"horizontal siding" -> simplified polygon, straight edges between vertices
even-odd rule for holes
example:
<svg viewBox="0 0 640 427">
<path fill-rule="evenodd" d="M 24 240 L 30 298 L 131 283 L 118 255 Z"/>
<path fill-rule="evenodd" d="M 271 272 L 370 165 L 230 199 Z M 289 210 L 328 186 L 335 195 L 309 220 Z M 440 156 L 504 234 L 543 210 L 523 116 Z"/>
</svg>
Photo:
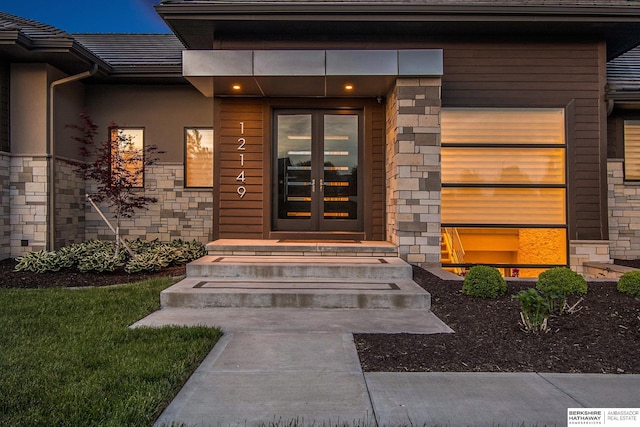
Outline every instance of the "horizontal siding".
<svg viewBox="0 0 640 427">
<path fill-rule="evenodd" d="M 601 107 L 600 100 L 604 83 L 600 81 L 601 51 L 596 43 L 522 44 L 513 43 L 493 44 L 453 44 L 444 46 L 444 69 L 442 95 L 444 107 L 564 107 L 572 103 L 573 117 L 568 117 L 569 122 L 574 122 L 574 128 L 569 130 L 569 173 L 578 179 L 569 179 L 568 192 L 570 239 L 601 239 L 607 236 L 606 220 L 603 216 L 604 201 L 602 195 L 606 193 L 606 184 L 603 180 L 606 165 L 601 153 Z"/>
<path fill-rule="evenodd" d="M 373 107 L 371 135 L 372 133 L 372 145 L 371 149 L 372 163 L 371 179 L 372 187 L 372 199 L 371 206 L 365 206 L 365 215 L 371 215 L 371 222 L 372 226 L 371 235 L 371 240 L 385 240 L 386 217 L 385 214 L 386 182 L 385 177 L 385 111 L 383 105 L 377 105 Z"/>
<path fill-rule="evenodd" d="M 261 239 L 263 235 L 264 216 L 263 201 L 264 195 L 263 191 L 264 177 L 263 163 L 264 157 L 264 132 L 262 103 L 258 101 L 245 101 L 223 100 L 218 111 L 220 121 L 218 163 L 219 167 L 219 208 L 217 222 L 219 238 Z M 242 200 L 237 193 L 239 185 L 244 185 L 246 192 Z M 245 172 L 246 183 L 242 184 L 236 180 L 241 171 Z M 239 138 L 245 138 L 244 151 L 238 150 Z M 244 168 L 241 164 L 240 154 L 244 154 Z M 241 133 L 241 122 L 244 122 L 244 133 Z"/>
</svg>

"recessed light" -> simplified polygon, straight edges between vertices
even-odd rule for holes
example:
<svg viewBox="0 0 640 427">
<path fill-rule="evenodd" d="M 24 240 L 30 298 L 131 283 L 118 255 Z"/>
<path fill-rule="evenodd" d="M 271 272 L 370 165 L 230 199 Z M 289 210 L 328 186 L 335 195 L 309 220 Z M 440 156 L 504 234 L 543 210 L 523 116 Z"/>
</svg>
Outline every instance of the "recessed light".
<svg viewBox="0 0 640 427">
<path fill-rule="evenodd" d="M 347 84 L 344 86 L 345 90 L 349 90 L 347 91 L 353 90 L 354 86 L 353 88 L 353 85 L 349 84 Z"/>
<path fill-rule="evenodd" d="M 234 84 L 232 87 L 233 90 L 240 90 L 241 88 L 242 87 L 238 84 Z"/>
</svg>

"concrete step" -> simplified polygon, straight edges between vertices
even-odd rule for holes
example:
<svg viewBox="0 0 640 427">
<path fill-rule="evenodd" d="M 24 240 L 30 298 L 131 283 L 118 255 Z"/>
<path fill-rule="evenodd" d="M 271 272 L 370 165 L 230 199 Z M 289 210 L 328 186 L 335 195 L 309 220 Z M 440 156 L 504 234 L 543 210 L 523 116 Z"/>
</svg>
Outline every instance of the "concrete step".
<svg viewBox="0 0 640 427">
<path fill-rule="evenodd" d="M 398 252 L 397 246 L 389 242 L 379 241 L 319 240 L 274 240 L 220 239 L 206 244 L 207 255 L 242 256 L 304 256 L 375 257 L 398 257 Z"/>
<path fill-rule="evenodd" d="M 188 278 L 235 278 L 264 280 L 298 278 L 329 278 L 375 280 L 400 279 L 410 279 L 412 275 L 412 267 L 398 257 L 335 257 L 313 256 L 206 256 L 188 264 L 186 270 Z"/>
<path fill-rule="evenodd" d="M 209 278 L 187 278 L 160 293 L 162 308 L 204 308 L 227 307 L 263 308 L 374 309 L 430 309 L 430 295 L 410 279 L 377 280 L 369 279 L 284 278 L 274 279 L 221 278 L 213 276 Z"/>
</svg>

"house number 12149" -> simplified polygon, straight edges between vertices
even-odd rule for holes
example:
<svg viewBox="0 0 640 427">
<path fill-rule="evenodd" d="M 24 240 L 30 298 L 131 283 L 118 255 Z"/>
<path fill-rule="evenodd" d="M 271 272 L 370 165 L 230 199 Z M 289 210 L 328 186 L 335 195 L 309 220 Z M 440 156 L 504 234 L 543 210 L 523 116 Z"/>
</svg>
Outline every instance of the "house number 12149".
<svg viewBox="0 0 640 427">
<path fill-rule="evenodd" d="M 239 151 L 240 161 L 241 170 L 236 179 L 240 184 L 237 188 L 237 193 L 241 199 L 245 196 L 247 191 L 245 186 L 246 182 L 246 179 L 244 167 L 244 154 L 246 142 L 245 138 L 242 136 L 238 139 L 238 144 L 237 151 Z M 240 122 L 240 134 L 244 135 L 244 122 Z"/>
</svg>

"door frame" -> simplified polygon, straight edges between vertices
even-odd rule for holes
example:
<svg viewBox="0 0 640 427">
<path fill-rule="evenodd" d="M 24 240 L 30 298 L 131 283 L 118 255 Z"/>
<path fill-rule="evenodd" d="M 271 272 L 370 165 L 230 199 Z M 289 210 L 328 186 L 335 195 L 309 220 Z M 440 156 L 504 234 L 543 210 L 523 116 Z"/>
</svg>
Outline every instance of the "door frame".
<svg viewBox="0 0 640 427">
<path fill-rule="evenodd" d="M 288 235 L 298 236 L 302 233 L 306 235 L 321 236 L 335 238 L 339 237 L 363 239 L 365 235 L 365 228 L 366 224 L 364 207 L 367 197 L 364 190 L 365 172 L 365 153 L 366 149 L 365 126 L 365 109 L 361 107 L 341 107 L 324 105 L 313 107 L 281 107 L 272 106 L 270 113 L 270 120 L 271 130 L 269 134 L 271 138 L 270 174 L 272 194 L 270 198 L 270 220 L 272 237 L 281 236 L 285 238 L 292 238 Z M 317 126 L 316 122 L 323 121 L 324 116 L 328 114 L 339 114 L 358 115 L 358 148 L 357 191 L 358 199 L 356 220 L 342 220 L 336 219 L 328 221 L 323 218 L 310 219 L 306 221 L 302 219 L 278 219 L 278 187 L 277 120 L 278 114 L 295 114 L 310 114 L 312 118 L 312 144 L 311 148 L 313 161 L 324 166 L 324 162 L 319 160 L 318 156 L 324 156 L 323 148 L 324 126 Z M 316 207 L 323 202 L 316 198 L 312 203 L 316 208 L 316 213 L 321 214 L 322 210 Z M 311 229 L 315 221 L 318 229 Z M 335 227 L 324 227 L 331 224 Z"/>
</svg>

